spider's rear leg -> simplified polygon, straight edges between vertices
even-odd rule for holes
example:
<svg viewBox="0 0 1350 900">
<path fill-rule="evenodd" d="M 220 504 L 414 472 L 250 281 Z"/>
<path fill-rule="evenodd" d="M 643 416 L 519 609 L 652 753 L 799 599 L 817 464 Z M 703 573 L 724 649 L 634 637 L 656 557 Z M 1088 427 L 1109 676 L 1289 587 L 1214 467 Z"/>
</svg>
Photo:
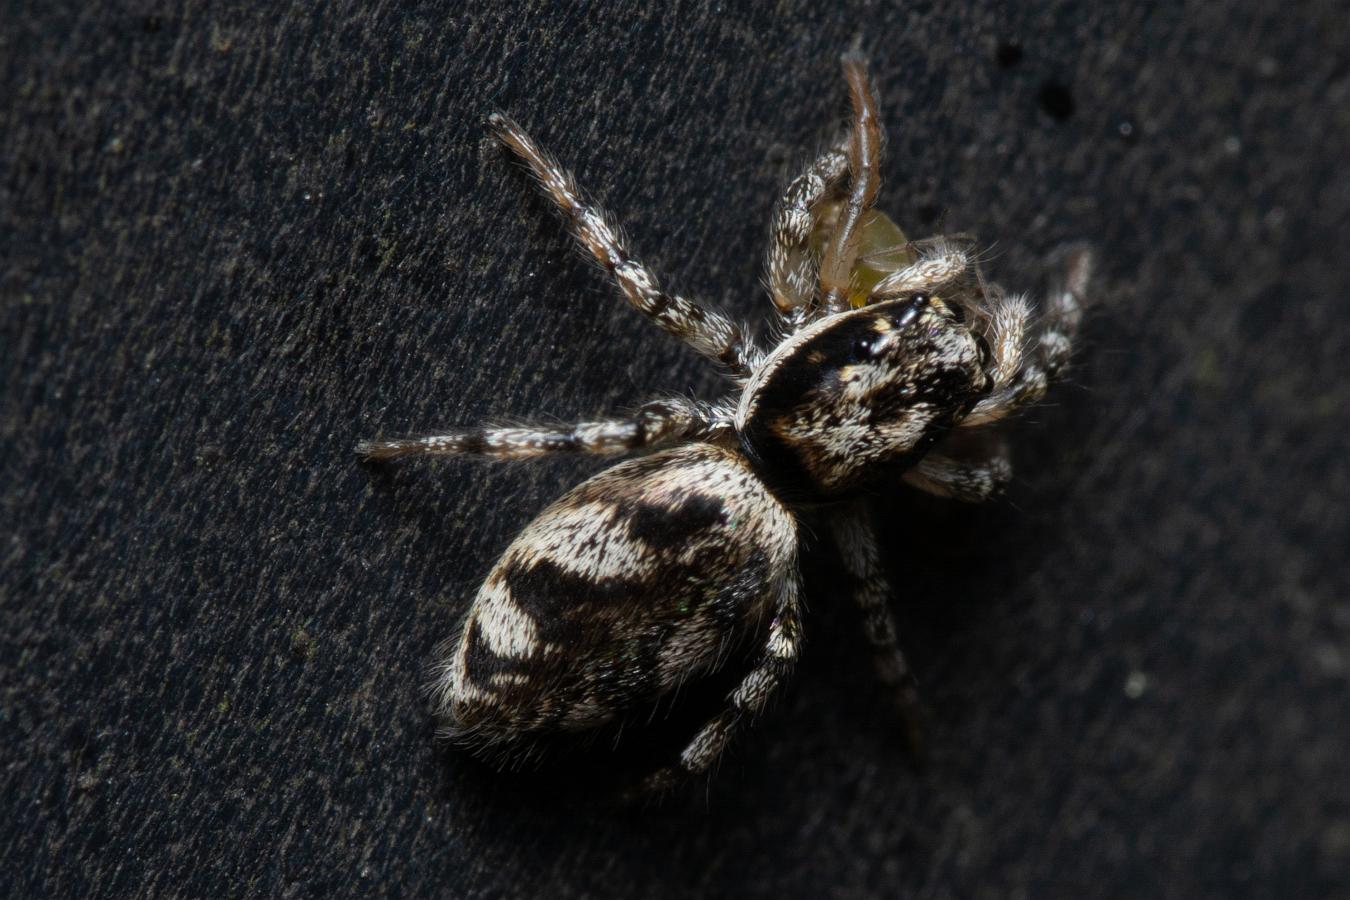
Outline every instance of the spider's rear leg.
<svg viewBox="0 0 1350 900">
<path fill-rule="evenodd" d="M 748 377 L 758 354 L 742 327 L 726 317 L 662 289 L 653 273 L 631 255 L 620 232 L 603 210 L 589 203 L 578 187 L 573 176 L 542 148 L 515 122 L 503 114 L 495 113 L 489 117 L 489 123 L 500 140 L 527 164 L 549 196 L 563 213 L 580 244 L 611 274 L 631 304 L 669 333 L 688 344 L 700 354 L 722 364 L 733 377 Z"/>
<path fill-rule="evenodd" d="M 1006 382 L 977 404 L 968 416 L 959 424 L 963 427 L 984 425 L 1001 419 L 1020 408 L 1038 401 L 1043 397 L 1050 381 L 1061 373 L 1071 356 L 1072 343 L 1080 324 L 1094 257 L 1086 246 L 1074 245 L 1060 252 L 1064 267 L 1060 280 L 1049 294 L 1042 315 L 1039 332 L 1029 353 L 1022 352 L 1020 348 L 1006 360 L 1000 361 L 1000 366 L 1012 373 Z"/>
<path fill-rule="evenodd" d="M 794 565 L 786 574 L 779 589 L 776 608 L 763 645 L 752 668 L 728 697 L 725 709 L 702 727 L 681 753 L 677 763 L 658 770 L 643 780 L 631 797 L 668 791 L 691 777 L 706 773 L 722 755 L 738 732 L 749 725 L 788 677 L 800 654 L 802 629 L 801 622 L 800 577 Z"/>
<path fill-rule="evenodd" d="M 876 538 L 865 504 L 856 502 L 830 516 L 830 526 L 845 568 L 853 581 L 853 599 L 863 613 L 865 635 L 873 651 L 875 671 L 882 684 L 891 689 L 905 728 L 905 736 L 916 761 L 921 762 L 923 758 L 922 708 L 915 678 L 899 648 L 894 618 L 889 605 L 891 590 L 884 571 Z"/>
<path fill-rule="evenodd" d="M 519 459 L 563 452 L 573 452 L 602 455 L 623 453 L 679 439 L 705 439 L 730 426 L 730 412 L 717 407 L 678 398 L 645 403 L 632 417 L 604 419 L 557 426 L 535 425 L 469 427 L 444 433 L 411 438 L 358 443 L 356 453 L 368 461 L 381 461 L 417 456 L 481 455 L 505 459 Z"/>
</svg>

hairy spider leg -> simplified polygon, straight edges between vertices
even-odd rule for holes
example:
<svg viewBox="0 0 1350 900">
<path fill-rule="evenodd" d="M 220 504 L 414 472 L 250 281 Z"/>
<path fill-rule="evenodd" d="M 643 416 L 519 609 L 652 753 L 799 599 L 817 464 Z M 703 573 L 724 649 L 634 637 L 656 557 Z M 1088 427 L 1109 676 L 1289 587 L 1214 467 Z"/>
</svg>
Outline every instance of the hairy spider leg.
<svg viewBox="0 0 1350 900">
<path fill-rule="evenodd" d="M 368 461 L 382 461 L 417 456 L 479 455 L 505 459 L 521 459 L 556 453 L 570 452 L 601 455 L 619 454 L 677 440 L 707 439 L 716 433 L 730 428 L 730 410 L 680 398 L 648 402 L 627 418 L 612 418 L 553 426 L 534 424 L 466 427 L 438 434 L 402 439 L 360 442 L 356 448 L 356 453 Z"/>
<path fill-rule="evenodd" d="M 772 300 L 779 314 L 786 318 L 789 330 L 796 331 L 809 319 L 817 287 L 817 261 L 811 247 L 811 238 L 818 221 L 820 204 L 839 190 L 848 169 L 847 142 L 843 142 L 818 158 L 788 186 L 775 211 L 766 263 L 767 280 Z"/>
<path fill-rule="evenodd" d="M 970 503 L 984 502 L 1000 495 L 1012 477 L 1012 466 L 1007 450 L 1001 439 L 994 439 L 983 452 L 972 458 L 956 458 L 944 452 L 941 444 L 902 477 L 905 482 L 934 495 Z"/>
<path fill-rule="evenodd" d="M 563 213 L 580 245 L 610 273 L 632 306 L 655 321 L 657 325 L 704 356 L 721 364 L 735 378 L 748 378 L 758 354 L 742 326 L 721 314 L 663 290 L 652 272 L 642 263 L 632 257 L 618 229 L 604 210 L 589 203 L 578 187 L 573 176 L 542 148 L 516 123 L 504 114 L 494 112 L 488 121 L 499 139 L 527 165 L 552 200 Z"/>
<path fill-rule="evenodd" d="M 863 614 L 864 633 L 873 651 L 875 672 L 881 683 L 892 691 L 894 700 L 903 720 L 910 749 L 918 759 L 922 756 L 922 712 L 915 678 L 899 646 L 893 614 L 888 603 L 892 593 L 882 562 L 877 540 L 865 503 L 856 501 L 830 517 L 829 523 L 846 571 L 853 580 L 853 600 Z"/>
<path fill-rule="evenodd" d="M 1000 366 L 1013 373 L 1004 384 L 978 403 L 967 417 L 960 423 L 963 427 L 985 425 L 1003 418 L 1015 410 L 1038 401 L 1044 396 L 1049 382 L 1060 374 L 1068 362 L 1081 319 L 1093 263 L 1092 252 L 1081 244 L 1061 250 L 1063 273 L 1047 299 L 1037 335 L 1030 352 L 1020 351 L 1009 359 L 1000 361 Z"/>
<path fill-rule="evenodd" d="M 753 666 L 727 698 L 727 706 L 701 728 L 683 750 L 676 764 L 660 769 L 643 780 L 634 795 L 664 793 L 690 777 L 707 773 L 725 751 L 736 734 L 748 726 L 787 679 L 800 654 L 802 637 L 800 576 L 794 562 L 784 577 L 778 592 L 776 608 L 763 645 Z"/>
</svg>

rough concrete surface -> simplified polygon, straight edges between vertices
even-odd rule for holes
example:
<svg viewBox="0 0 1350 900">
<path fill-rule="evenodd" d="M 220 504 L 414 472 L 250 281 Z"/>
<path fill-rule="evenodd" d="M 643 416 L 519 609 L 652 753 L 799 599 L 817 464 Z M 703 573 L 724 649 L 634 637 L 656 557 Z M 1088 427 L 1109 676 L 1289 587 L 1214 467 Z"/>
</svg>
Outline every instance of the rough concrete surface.
<svg viewBox="0 0 1350 900">
<path fill-rule="evenodd" d="M 359 896 L 1350 897 L 1350 378 L 1350 270 L 1344 246 L 1350 221 L 1350 20 L 1343 2 L 698 4 L 694 3 L 74 3 L 17 3 L 0 20 L 0 829 L 3 896 Z M 485 139 L 484 115 L 509 109 L 603 197 L 668 284 L 750 319 L 768 309 L 759 281 L 768 214 L 787 177 L 842 121 L 846 106 L 836 58 L 857 37 L 871 54 L 889 137 L 881 205 L 917 236 L 941 226 L 980 234 L 990 274 L 1013 289 L 1043 285 L 1046 254 L 1068 238 L 1092 241 L 1102 264 L 1073 379 L 1016 429 L 1017 479 L 1004 503 L 959 509 L 896 490 L 879 499 L 904 636 L 929 709 L 927 766 L 917 770 L 898 744 L 828 557 L 813 564 L 807 652 L 790 687 L 709 785 L 656 809 L 615 810 L 564 765 L 540 775 L 501 775 L 437 740 L 423 687 L 431 661 L 497 554 L 533 513 L 600 464 L 576 459 L 501 466 L 459 460 L 375 470 L 354 463 L 355 440 L 495 417 L 576 417 L 629 408 L 664 390 L 716 391 L 715 375 L 624 306 L 578 253 L 525 176 Z M 580 755 L 603 769 L 608 744 Z"/>
</svg>

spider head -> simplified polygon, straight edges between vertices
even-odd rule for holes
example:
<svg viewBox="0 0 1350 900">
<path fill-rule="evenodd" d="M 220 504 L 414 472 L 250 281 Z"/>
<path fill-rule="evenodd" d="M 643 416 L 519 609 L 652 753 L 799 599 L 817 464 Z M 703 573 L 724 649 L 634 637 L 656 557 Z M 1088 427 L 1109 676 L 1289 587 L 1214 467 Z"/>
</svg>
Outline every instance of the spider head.
<svg viewBox="0 0 1350 900">
<path fill-rule="evenodd" d="M 910 466 L 990 389 L 987 346 L 966 328 L 960 307 L 923 293 L 827 317 L 783 342 L 759 368 L 744 391 L 737 413 L 737 425 L 743 447 L 769 483 L 819 499 L 838 498 Z"/>
</svg>

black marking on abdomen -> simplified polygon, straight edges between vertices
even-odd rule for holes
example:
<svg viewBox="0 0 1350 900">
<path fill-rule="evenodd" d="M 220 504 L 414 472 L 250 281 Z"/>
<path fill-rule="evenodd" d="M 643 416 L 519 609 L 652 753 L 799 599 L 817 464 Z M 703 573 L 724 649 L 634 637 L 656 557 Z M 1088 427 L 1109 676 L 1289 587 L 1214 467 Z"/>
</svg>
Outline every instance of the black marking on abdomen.
<svg viewBox="0 0 1350 900">
<path fill-rule="evenodd" d="M 658 549 L 683 547 L 725 520 L 725 503 L 719 498 L 710 494 L 690 493 L 674 505 L 648 501 L 639 501 L 626 511 L 629 533 L 633 538 Z"/>
<path fill-rule="evenodd" d="M 617 611 L 636 602 L 637 598 L 654 590 L 653 586 L 640 580 L 614 577 L 594 578 L 568 570 L 548 559 L 535 559 L 527 563 L 511 562 L 500 576 L 514 603 L 537 624 L 541 640 L 567 647 L 569 653 L 583 652 L 585 645 L 607 637 L 604 621 L 613 619 Z M 592 614 L 598 609 L 609 610 L 599 621 Z"/>
<path fill-rule="evenodd" d="M 493 675 L 505 673 L 529 673 L 529 660 L 498 654 L 492 649 L 483 634 L 481 621 L 474 620 L 468 628 L 464 638 L 467 644 L 465 654 L 465 671 L 470 681 L 481 687 L 492 688 L 490 680 Z"/>
</svg>

